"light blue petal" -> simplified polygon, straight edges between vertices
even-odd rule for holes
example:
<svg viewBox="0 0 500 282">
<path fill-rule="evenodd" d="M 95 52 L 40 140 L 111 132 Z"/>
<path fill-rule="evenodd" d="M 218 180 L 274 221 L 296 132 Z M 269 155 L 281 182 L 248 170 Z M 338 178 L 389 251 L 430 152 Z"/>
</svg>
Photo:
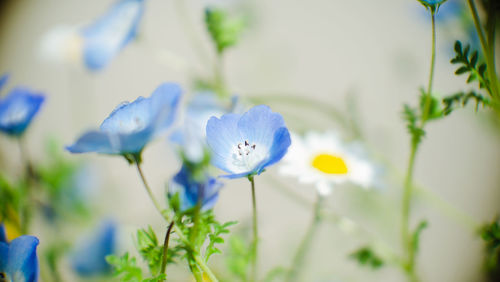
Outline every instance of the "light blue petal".
<svg viewBox="0 0 500 282">
<path fill-rule="evenodd" d="M 141 131 L 130 134 L 122 134 L 112 135 L 119 141 L 115 144 L 113 144 L 114 150 L 119 152 L 121 154 L 126 154 L 130 153 L 132 154 L 141 152 L 146 145 L 153 139 L 154 135 L 154 129 L 151 125 Z"/>
<path fill-rule="evenodd" d="M 234 152 L 236 146 L 243 141 L 237 126 L 241 115 L 235 114 L 224 114 L 221 118 L 211 117 L 207 124 L 206 131 L 207 145 L 211 148 L 212 152 L 211 160 L 213 165 L 225 171 L 230 173 L 234 171 L 234 169 L 231 165 L 232 155 Z"/>
<path fill-rule="evenodd" d="M 272 147 L 275 132 L 280 128 L 285 127 L 285 123 L 282 116 L 280 114 L 272 112 L 268 106 L 260 105 L 252 108 L 242 116 L 238 123 L 238 128 L 242 137 L 250 143 L 259 146 L 263 146 L 268 150 Z"/>
<path fill-rule="evenodd" d="M 35 236 L 23 235 L 13 240 L 9 246 L 7 266 L 6 271 L 11 277 L 13 281 L 21 281 L 32 282 L 37 281 L 39 268 L 36 251 L 39 241 Z"/>
<path fill-rule="evenodd" d="M 152 120 L 154 114 L 152 111 L 151 100 L 141 97 L 140 97 L 131 103 L 125 102 L 117 106 L 111 113 L 102 123 L 99 130 L 112 134 L 126 134 L 139 131 L 149 126 Z"/>
<path fill-rule="evenodd" d="M 275 132 L 272 145 L 270 149 L 268 158 L 265 160 L 258 166 L 257 173 L 261 173 L 264 168 L 274 164 L 281 160 L 287 152 L 288 149 L 291 144 L 291 140 L 289 132 L 286 127 L 282 127 Z"/>
<path fill-rule="evenodd" d="M 16 87 L 4 99 L 0 101 L 0 130 L 11 135 L 18 136 L 22 134 L 26 129 L 35 115 L 36 115 L 45 99 L 43 95 L 36 93 L 36 94 L 26 88 Z"/>
<path fill-rule="evenodd" d="M 245 171 L 247 172 L 231 174 L 221 175 L 218 177 L 230 179 L 234 179 L 248 176 L 248 175 L 252 174 L 252 171 Z"/>
<path fill-rule="evenodd" d="M 99 70 L 106 66 L 118 53 L 124 47 L 136 36 L 139 23 L 143 13 L 144 7 L 144 0 L 122 0 L 111 7 L 107 13 L 93 24 L 82 31 L 82 36 L 84 39 L 84 49 L 83 51 L 84 61 L 87 67 L 92 70 Z"/>
<path fill-rule="evenodd" d="M 116 248 L 116 226 L 112 221 L 107 221 L 102 224 L 96 234 L 87 241 L 80 245 L 71 257 L 71 263 L 72 267 L 79 275 L 86 276 L 105 274 L 111 270 L 110 265 L 106 262 L 105 257 L 114 253 Z"/>
<path fill-rule="evenodd" d="M 10 76 L 9 74 L 4 74 L 4 75 L 0 77 L 0 92 L 2 89 L 8 81 Z"/>
<path fill-rule="evenodd" d="M 113 147 L 111 138 L 107 133 L 99 131 L 89 131 L 83 135 L 72 145 L 65 148 L 72 153 L 82 153 L 93 152 L 107 154 L 118 154 L 119 152 Z M 115 143 L 120 141 L 118 139 Z"/>
<path fill-rule="evenodd" d="M 154 114 L 154 121 L 155 135 L 160 134 L 173 123 L 177 114 L 179 104 L 182 93 L 182 89 L 178 84 L 174 83 L 164 83 L 157 87 L 151 96 L 151 100 L 152 110 Z"/>
</svg>

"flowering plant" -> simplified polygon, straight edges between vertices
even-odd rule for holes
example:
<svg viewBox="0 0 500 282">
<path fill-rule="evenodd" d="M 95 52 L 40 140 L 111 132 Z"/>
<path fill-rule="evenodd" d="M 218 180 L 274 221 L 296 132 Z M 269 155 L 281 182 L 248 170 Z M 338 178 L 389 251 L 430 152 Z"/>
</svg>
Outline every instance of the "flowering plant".
<svg viewBox="0 0 500 282">
<path fill-rule="evenodd" d="M 277 2 L 255 3 L 247 1 L 155 2 L 140 0 L 116 0 L 107 11 L 86 2 L 77 15 L 86 19 L 48 28 L 39 45 L 39 54 L 66 64 L 56 66 L 30 60 L 30 72 L 8 47 L 19 38 L 0 41 L 0 58 L 6 50 L 14 54 L 4 62 L 16 76 L 33 86 L 8 88 L 10 75 L 0 77 L 0 129 L 0 281 L 10 281 L 301 281 L 497 281 L 500 276 L 500 227 L 495 172 L 498 154 L 494 151 L 499 123 L 500 85 L 495 59 L 500 6 L 494 0 L 417 0 L 412 3 L 391 3 L 382 9 L 377 1 L 364 3 L 362 8 L 345 3 L 309 3 L 289 2 L 274 9 Z M 10 2 L 5 10 L 21 13 L 33 5 L 37 11 L 21 15 L 31 28 L 32 18 L 67 11 L 62 1 L 57 8 Z M 350 91 L 346 96 L 346 109 L 342 109 L 341 87 L 359 90 L 360 100 Z M 403 95 L 422 79 L 426 80 L 417 97 Z M 4 35 L 29 33 L 9 31 L 18 22 L 9 14 Z M 97 129 L 82 131 L 104 113 L 109 113 Z M 92 156 L 86 153 L 123 157 L 126 161 Z M 477 116 L 463 116 L 473 102 Z M 42 137 L 54 134 L 41 153 Z M 76 135 L 75 142 L 64 147 L 58 139 L 69 140 Z M 305 94 L 289 93 L 285 89 L 304 90 Z M 403 135 L 402 118 L 409 136 Z M 391 20 L 381 22 L 381 13 Z M 424 57 L 429 44 L 429 60 Z M 428 33 L 429 42 L 420 36 Z M 119 102 L 132 97 L 132 102 Z"/>
</svg>

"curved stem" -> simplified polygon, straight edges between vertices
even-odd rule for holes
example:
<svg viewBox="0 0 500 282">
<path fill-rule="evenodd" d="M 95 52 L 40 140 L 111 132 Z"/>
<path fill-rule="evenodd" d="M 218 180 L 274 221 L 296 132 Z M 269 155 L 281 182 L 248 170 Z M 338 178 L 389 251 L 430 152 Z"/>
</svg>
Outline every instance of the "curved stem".
<svg viewBox="0 0 500 282">
<path fill-rule="evenodd" d="M 174 224 L 174 221 L 172 221 L 169 226 L 165 237 L 163 249 L 163 255 L 162 257 L 161 272 L 159 273 L 166 274 L 166 270 L 168 255 L 168 247 L 170 235 Z"/>
<path fill-rule="evenodd" d="M 160 205 L 154 196 L 147 182 L 142 170 L 141 166 L 139 162 L 136 162 L 137 169 L 145 188 L 150 198 L 155 206 L 155 208 L 159 211 L 163 218 L 163 213 Z"/>
<path fill-rule="evenodd" d="M 183 234 L 182 230 L 179 229 L 177 225 L 173 224 L 173 229 L 179 238 L 186 246 L 190 247 L 190 251 L 193 258 L 201 269 L 203 270 L 210 280 L 214 282 L 218 282 L 218 280 L 211 270 L 201 258 L 197 251 L 191 248 L 191 245 L 189 241 Z M 150 188 L 145 178 L 140 165 L 139 162 L 136 161 L 137 168 L 142 181 L 147 191 L 149 196 L 153 202 L 155 207 L 160 214 L 167 222 L 171 222 L 173 220 L 169 216 L 163 213 L 161 208 L 158 202 L 152 193 Z"/>
<path fill-rule="evenodd" d="M 250 281 L 257 281 L 257 268 L 258 246 L 258 230 L 257 209 L 256 204 L 255 187 L 254 176 L 249 176 L 248 178 L 251 183 L 252 198 L 253 214 L 253 231 L 252 252 L 253 250 L 252 259 L 252 271 L 251 275 L 252 280 Z"/>
<path fill-rule="evenodd" d="M 318 194 L 317 200 L 314 206 L 314 211 L 313 218 L 311 224 L 307 230 L 305 235 L 302 240 L 293 259 L 292 264 L 288 272 L 286 280 L 291 282 L 296 281 L 301 281 L 300 277 L 301 271 L 304 267 L 307 254 L 311 247 L 313 240 L 315 234 L 320 224 L 321 218 L 321 209 L 324 198 Z"/>
</svg>

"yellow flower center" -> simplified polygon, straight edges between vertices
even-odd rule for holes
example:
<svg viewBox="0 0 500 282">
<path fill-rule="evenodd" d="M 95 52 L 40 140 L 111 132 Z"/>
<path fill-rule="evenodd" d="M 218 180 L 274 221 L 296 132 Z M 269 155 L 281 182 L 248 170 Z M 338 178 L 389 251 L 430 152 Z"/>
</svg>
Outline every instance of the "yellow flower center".
<svg viewBox="0 0 500 282">
<path fill-rule="evenodd" d="M 314 158 L 312 162 L 312 166 L 322 172 L 329 174 L 345 174 L 349 171 L 344 160 L 340 157 L 328 154 L 319 154 Z"/>
</svg>

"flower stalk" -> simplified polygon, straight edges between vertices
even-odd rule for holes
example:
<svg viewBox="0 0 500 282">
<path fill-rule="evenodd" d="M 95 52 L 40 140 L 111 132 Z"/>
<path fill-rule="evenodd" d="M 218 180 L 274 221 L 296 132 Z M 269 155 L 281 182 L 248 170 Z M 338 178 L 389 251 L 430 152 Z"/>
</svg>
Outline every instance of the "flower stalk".
<svg viewBox="0 0 500 282">
<path fill-rule="evenodd" d="M 249 175 L 248 178 L 251 184 L 252 197 L 253 217 L 253 232 L 252 249 L 251 247 L 252 253 L 252 262 L 251 281 L 257 281 L 257 276 L 258 270 L 257 266 L 258 250 L 258 225 L 257 210 L 256 201 L 255 186 L 254 175 Z"/>
<path fill-rule="evenodd" d="M 416 252 L 409 224 L 410 218 L 411 201 L 413 193 L 413 176 L 416 157 L 420 142 L 418 141 L 411 141 L 411 149 L 409 158 L 407 172 L 405 177 L 404 188 L 402 203 L 402 218 L 401 231 L 403 247 L 406 253 L 406 257 L 403 264 L 404 269 L 406 272 L 410 281 L 419 281 L 418 277 L 415 271 L 415 260 Z M 434 76 L 436 48 L 436 35 L 435 14 L 436 10 L 430 9 L 432 25 L 431 62 L 429 78 L 427 91 L 425 97 L 422 115 L 421 117 L 420 130 L 424 131 L 424 128 L 429 118 L 429 113 L 431 109 L 433 80 Z"/>
<path fill-rule="evenodd" d="M 297 281 L 301 281 L 300 277 L 301 271 L 305 265 L 305 260 L 310 249 L 313 241 L 314 236 L 316 233 L 320 224 L 322 218 L 321 213 L 322 205 L 325 199 L 320 195 L 318 194 L 316 202 L 314 206 L 313 217 L 311 224 L 307 230 L 297 251 L 294 257 L 290 268 L 287 275 L 286 281 L 292 282 Z"/>
</svg>

